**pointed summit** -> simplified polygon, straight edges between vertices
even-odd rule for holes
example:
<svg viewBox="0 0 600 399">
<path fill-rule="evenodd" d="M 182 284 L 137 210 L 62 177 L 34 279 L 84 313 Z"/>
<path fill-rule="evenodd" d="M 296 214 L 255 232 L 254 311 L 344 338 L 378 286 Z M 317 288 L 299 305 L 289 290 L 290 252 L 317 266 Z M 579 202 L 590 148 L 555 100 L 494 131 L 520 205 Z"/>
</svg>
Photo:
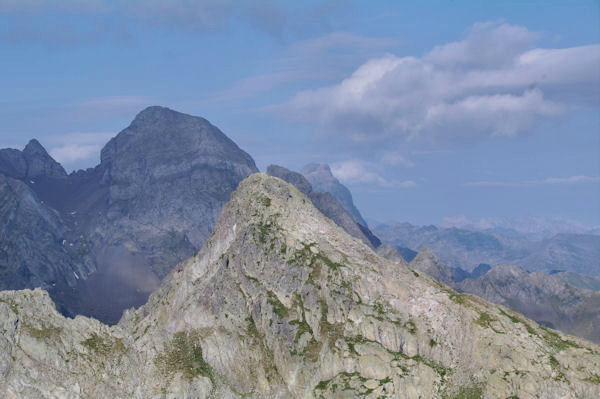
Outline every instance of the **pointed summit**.
<svg viewBox="0 0 600 399">
<path fill-rule="evenodd" d="M 435 279 L 446 284 L 452 284 L 454 280 L 453 272 L 452 269 L 438 259 L 434 252 L 431 248 L 426 247 L 421 249 L 413 260 L 409 264 L 409 266 L 415 269 L 426 273 Z"/>
<path fill-rule="evenodd" d="M 358 224 L 367 227 L 367 224 L 356 207 L 353 202 L 352 194 L 350 192 L 332 173 L 328 164 L 324 163 L 311 163 L 302 168 L 302 173 L 309 181 L 312 185 L 314 190 L 321 192 L 328 192 L 332 194 L 352 216 Z"/>
</svg>

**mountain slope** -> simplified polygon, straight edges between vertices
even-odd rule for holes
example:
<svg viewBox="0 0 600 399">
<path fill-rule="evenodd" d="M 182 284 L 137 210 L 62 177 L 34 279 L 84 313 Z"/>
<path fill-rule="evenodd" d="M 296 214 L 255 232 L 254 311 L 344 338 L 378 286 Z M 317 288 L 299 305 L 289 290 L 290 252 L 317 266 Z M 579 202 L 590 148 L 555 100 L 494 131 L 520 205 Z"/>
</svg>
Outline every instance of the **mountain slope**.
<svg viewBox="0 0 600 399">
<path fill-rule="evenodd" d="M 312 185 L 315 192 L 328 193 L 332 195 L 344 208 L 352 217 L 363 233 L 369 240 L 374 248 L 378 248 L 381 243 L 378 237 L 369 229 L 367 224 L 354 204 L 351 193 L 347 187 L 340 183 L 338 179 L 334 177 L 328 164 L 320 163 L 322 164 L 312 163 L 307 165 L 302 169 L 302 173 Z"/>
<path fill-rule="evenodd" d="M 269 165 L 266 172 L 271 176 L 277 177 L 293 185 L 300 191 L 309 197 L 315 207 L 341 227 L 349 234 L 361 240 L 367 245 L 373 248 L 376 242 L 372 238 L 374 236 L 367 227 L 361 227 L 341 204 L 328 192 L 313 191 L 311 183 L 302 175 L 277 165 Z"/>
<path fill-rule="evenodd" d="M 477 295 L 491 302 L 501 304 L 549 326 L 571 334 L 580 336 L 595 342 L 600 342 L 600 295 L 599 291 L 590 291 L 569 285 L 557 277 L 539 272 L 529 273 L 513 265 L 497 265 L 484 275 L 475 279 L 466 279 L 454 286 L 459 290 Z"/>
<path fill-rule="evenodd" d="M 110 328 L 83 317 L 68 321 L 51 310 L 48 297 L 40 291 L 0 292 L 0 346 L 0 394 L 36 397 L 62 396 L 131 397 L 257 397 L 261 398 L 304 397 L 389 397 L 409 398 L 476 397 L 505 398 L 510 396 L 580 398 L 600 396 L 600 348 L 588 342 L 548 330 L 512 312 L 470 296 L 457 294 L 443 285 L 404 266 L 382 259 L 315 209 L 305 195 L 281 180 L 257 173 L 244 180 L 223 209 L 213 233 L 199 254 L 176 267 L 142 308 L 127 313 L 118 326 Z"/>
<path fill-rule="evenodd" d="M 143 304 L 172 266 L 200 249 L 212 230 L 222 206 L 240 181 L 257 170 L 253 159 L 207 120 L 160 107 L 149 107 L 139 113 L 129 126 L 108 142 L 101 152 L 101 163 L 94 168 L 66 175 L 62 167 L 51 158 L 37 141 L 32 140 L 23 151 L 0 149 L 0 173 L 8 174 L 28 185 L 40 202 L 53 213 L 64 234 L 89 243 L 88 249 L 89 273 L 82 273 L 75 284 L 54 284 L 54 278 L 26 281 L 24 285 L 10 285 L 4 288 L 50 287 L 50 293 L 63 313 L 72 316 L 79 314 L 90 315 L 107 322 L 117 323 L 124 309 Z M 15 262 L 27 263 L 32 260 L 28 252 L 15 253 L 9 243 L 3 244 Z M 61 252 L 62 240 L 56 240 L 51 252 Z M 62 259 L 54 257 L 52 264 L 64 263 Z M 70 270 L 62 279 L 72 279 Z"/>
<path fill-rule="evenodd" d="M 0 219 L 2 223 L 0 230 L 0 289 L 31 288 L 39 285 L 47 289 L 55 285 L 74 286 L 79 278 L 84 278 L 96 269 L 89 253 L 89 243 L 77 236 L 70 233 L 68 228 L 54 211 L 41 202 L 29 186 L 21 181 L 0 174 Z"/>
</svg>

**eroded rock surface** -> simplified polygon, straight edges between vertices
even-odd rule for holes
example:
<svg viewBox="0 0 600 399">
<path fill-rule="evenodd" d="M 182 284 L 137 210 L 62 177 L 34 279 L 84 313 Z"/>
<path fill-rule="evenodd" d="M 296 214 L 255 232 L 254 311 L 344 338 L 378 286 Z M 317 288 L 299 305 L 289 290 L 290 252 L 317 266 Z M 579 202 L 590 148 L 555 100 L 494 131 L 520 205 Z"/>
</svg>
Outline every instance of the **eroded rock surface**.
<svg viewBox="0 0 600 399">
<path fill-rule="evenodd" d="M 111 328 L 83 316 L 67 320 L 54 311 L 50 298 L 41 290 L 0 292 L 0 395 L 4 397 L 227 398 L 251 397 L 264 398 L 360 397 L 435 398 L 474 397 L 497 398 L 595 398 L 600 396 L 600 348 L 592 343 L 548 329 L 505 308 L 454 291 L 422 273 L 383 258 L 321 214 L 304 194 L 282 180 L 256 173 L 243 181 L 224 207 L 214 231 L 199 254 L 176 266 L 142 308 L 127 312 L 119 324 Z"/>
</svg>

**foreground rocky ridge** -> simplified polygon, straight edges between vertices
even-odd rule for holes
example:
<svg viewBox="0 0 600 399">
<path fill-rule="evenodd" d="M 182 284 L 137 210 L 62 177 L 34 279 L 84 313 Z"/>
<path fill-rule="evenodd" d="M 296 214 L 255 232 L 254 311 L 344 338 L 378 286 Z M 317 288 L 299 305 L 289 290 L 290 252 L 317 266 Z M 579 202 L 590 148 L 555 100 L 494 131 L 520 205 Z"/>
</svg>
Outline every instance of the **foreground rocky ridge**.
<svg viewBox="0 0 600 399">
<path fill-rule="evenodd" d="M 285 398 L 290 397 L 363 397 L 436 398 L 473 397 L 500 398 L 594 398 L 600 396 L 600 348 L 584 340 L 549 330 L 511 311 L 470 296 L 458 294 L 446 286 L 403 265 L 383 259 L 359 240 L 350 236 L 314 208 L 307 197 L 282 180 L 257 173 L 244 180 L 223 209 L 213 233 L 199 254 L 176 266 L 142 308 L 128 312 L 117 326 L 109 327 L 89 318 L 65 319 L 55 311 L 47 294 L 41 290 L 0 292 L 0 395 L 7 397 L 135 397 L 233 397 Z"/>
</svg>

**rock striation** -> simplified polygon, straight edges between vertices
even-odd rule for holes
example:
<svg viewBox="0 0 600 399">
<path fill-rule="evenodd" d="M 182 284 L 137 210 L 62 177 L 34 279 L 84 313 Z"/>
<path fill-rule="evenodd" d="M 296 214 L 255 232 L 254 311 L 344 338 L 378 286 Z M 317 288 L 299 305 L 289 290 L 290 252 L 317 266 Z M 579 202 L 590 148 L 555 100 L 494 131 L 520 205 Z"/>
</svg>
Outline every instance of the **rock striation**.
<svg viewBox="0 0 600 399">
<path fill-rule="evenodd" d="M 127 312 L 117 326 L 109 327 L 86 317 L 66 319 L 54 311 L 51 300 L 43 290 L 0 291 L 0 396 L 43 398 L 51 397 L 178 398 L 298 398 L 381 397 L 418 398 L 474 397 L 497 398 L 594 398 L 600 396 L 600 348 L 592 343 L 548 329 L 505 308 L 455 291 L 419 272 L 376 255 L 365 243 L 351 236 L 316 209 L 305 195 L 280 179 L 256 173 L 242 181 L 220 215 L 214 230 L 199 254 L 174 267 L 144 307 Z"/>
</svg>

